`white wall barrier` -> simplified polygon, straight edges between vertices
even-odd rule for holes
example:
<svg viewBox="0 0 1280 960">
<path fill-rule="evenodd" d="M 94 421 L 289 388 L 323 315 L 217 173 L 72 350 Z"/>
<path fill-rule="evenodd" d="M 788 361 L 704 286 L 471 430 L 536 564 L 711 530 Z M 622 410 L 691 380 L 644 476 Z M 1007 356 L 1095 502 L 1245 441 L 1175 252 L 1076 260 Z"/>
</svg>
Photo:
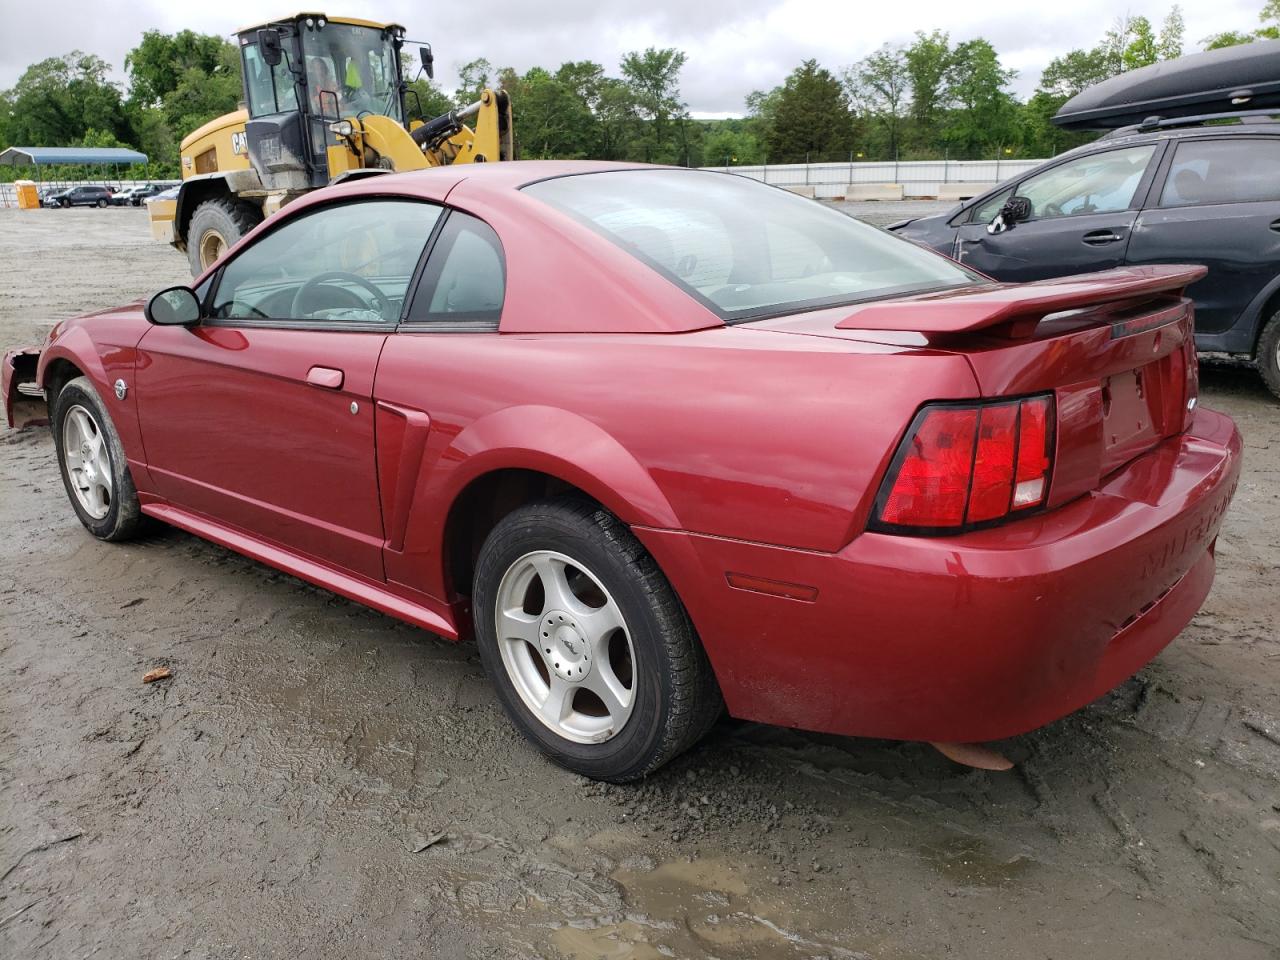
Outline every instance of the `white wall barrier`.
<svg viewBox="0 0 1280 960">
<path fill-rule="evenodd" d="M 912 198 L 955 197 L 958 191 L 954 184 L 991 185 L 1029 171 L 1045 161 L 1035 160 L 855 162 L 751 166 L 722 166 L 705 168 L 725 171 L 785 187 L 813 187 L 815 197 L 826 199 L 844 197 L 850 185 L 901 185 L 904 197 Z"/>
</svg>

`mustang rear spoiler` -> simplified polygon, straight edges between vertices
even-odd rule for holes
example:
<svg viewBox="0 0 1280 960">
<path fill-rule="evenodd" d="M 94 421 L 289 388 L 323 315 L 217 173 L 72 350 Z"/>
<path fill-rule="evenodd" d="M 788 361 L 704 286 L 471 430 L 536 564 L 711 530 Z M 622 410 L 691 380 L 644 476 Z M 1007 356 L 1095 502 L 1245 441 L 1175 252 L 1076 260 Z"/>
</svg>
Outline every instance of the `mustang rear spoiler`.
<svg viewBox="0 0 1280 960">
<path fill-rule="evenodd" d="M 1201 265 L 1150 265 L 1119 268 L 1094 273 L 1022 284 L 998 284 L 900 300 L 872 303 L 859 307 L 835 325 L 841 330 L 895 331 L 935 334 L 958 334 L 983 331 L 1024 337 L 1046 316 L 1067 311 L 1117 304 L 1158 295 L 1175 295 L 1208 272 Z"/>
</svg>

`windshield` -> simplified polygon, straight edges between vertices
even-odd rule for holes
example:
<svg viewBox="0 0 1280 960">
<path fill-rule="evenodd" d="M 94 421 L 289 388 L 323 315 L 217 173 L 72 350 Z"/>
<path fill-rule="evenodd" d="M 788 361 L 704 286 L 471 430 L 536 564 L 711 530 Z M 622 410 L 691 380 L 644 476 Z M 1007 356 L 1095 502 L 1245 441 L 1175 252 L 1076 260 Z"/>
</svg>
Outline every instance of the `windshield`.
<svg viewBox="0 0 1280 960">
<path fill-rule="evenodd" d="M 358 116 L 371 113 L 402 120 L 399 90 L 399 77 L 391 38 L 380 29 L 328 22 L 324 26 L 303 30 L 303 49 L 311 113 L 325 117 L 334 113 L 336 95 L 338 116 Z"/>
<path fill-rule="evenodd" d="M 555 178 L 527 185 L 524 191 L 583 222 L 687 291 L 727 321 L 742 320 L 881 297 L 978 283 L 979 276 L 938 255 L 816 202 L 742 177 L 705 171 L 631 170 Z"/>
</svg>

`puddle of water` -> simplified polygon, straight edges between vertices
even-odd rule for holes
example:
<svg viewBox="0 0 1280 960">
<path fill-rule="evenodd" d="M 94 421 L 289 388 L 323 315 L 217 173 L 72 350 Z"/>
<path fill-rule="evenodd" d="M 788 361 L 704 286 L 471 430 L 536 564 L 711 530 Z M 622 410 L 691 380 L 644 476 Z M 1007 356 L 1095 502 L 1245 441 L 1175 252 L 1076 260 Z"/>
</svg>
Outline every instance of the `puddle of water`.
<svg viewBox="0 0 1280 960">
<path fill-rule="evenodd" d="M 800 899 L 795 891 L 771 885 L 756 864 L 710 858 L 668 861 L 651 868 L 623 866 L 611 875 L 621 887 L 628 911 L 623 918 L 603 918 L 598 922 L 571 923 L 554 931 L 553 940 L 559 950 L 575 960 L 594 960 L 599 957 L 638 960 L 662 957 L 685 957 L 709 954 L 727 960 L 732 958 L 824 956 L 846 960 L 865 958 L 867 954 L 807 933 L 827 926 L 827 921 L 798 905 Z"/>
<path fill-rule="evenodd" d="M 963 836 L 953 836 L 941 841 L 921 846 L 920 853 L 941 876 L 954 883 L 968 886 L 1007 887 L 1024 877 L 1034 865 L 1034 861 L 1020 853 L 1003 859 L 990 852 L 982 841 L 976 838 Z"/>
</svg>

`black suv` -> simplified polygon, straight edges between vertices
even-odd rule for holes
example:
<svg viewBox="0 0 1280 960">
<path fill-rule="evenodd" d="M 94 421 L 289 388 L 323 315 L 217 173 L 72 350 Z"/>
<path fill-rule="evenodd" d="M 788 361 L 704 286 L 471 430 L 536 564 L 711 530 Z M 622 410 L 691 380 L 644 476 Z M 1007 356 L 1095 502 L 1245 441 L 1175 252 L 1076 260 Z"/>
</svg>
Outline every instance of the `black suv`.
<svg viewBox="0 0 1280 960">
<path fill-rule="evenodd" d="M 105 207 L 111 203 L 112 193 L 106 186 L 100 186 L 82 185 L 51 194 L 46 201 L 50 206 L 69 207 L 83 205 Z"/>
</svg>

